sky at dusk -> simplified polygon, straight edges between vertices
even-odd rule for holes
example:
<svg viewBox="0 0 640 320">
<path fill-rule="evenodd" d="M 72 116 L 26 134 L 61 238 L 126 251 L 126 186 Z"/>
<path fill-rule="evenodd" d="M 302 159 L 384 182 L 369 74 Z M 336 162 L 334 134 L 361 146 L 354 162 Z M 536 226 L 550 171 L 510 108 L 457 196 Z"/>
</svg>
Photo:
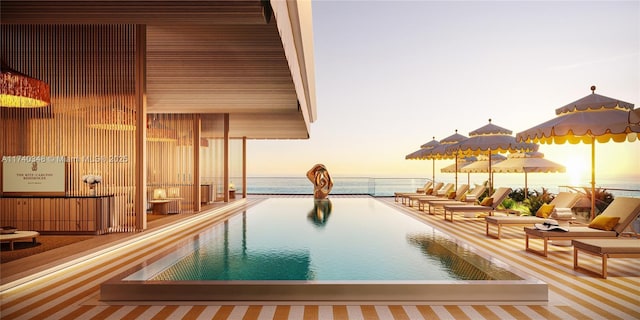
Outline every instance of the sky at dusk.
<svg viewBox="0 0 640 320">
<path fill-rule="evenodd" d="M 310 140 L 249 140 L 247 150 L 248 176 L 301 176 L 316 163 L 323 163 L 334 176 L 392 177 L 431 177 L 432 162 L 428 160 L 405 160 L 405 156 L 433 138 L 440 140 L 457 131 L 464 135 L 487 124 L 490 117 L 493 124 L 512 130 L 513 135 L 555 117 L 555 109 L 590 94 L 589 86 L 597 86 L 596 93 L 629 102 L 640 108 L 640 1 L 530 1 L 320 1 L 312 1 L 315 65 L 318 120 L 311 124 Z M 596 172 L 603 179 L 620 175 L 640 180 L 640 142 L 597 144 Z M 564 164 L 577 180 L 589 178 L 590 146 L 565 144 L 539 146 L 546 158 Z M 453 160 L 436 161 L 436 176 L 442 176 L 438 169 L 451 164 Z"/>
</svg>

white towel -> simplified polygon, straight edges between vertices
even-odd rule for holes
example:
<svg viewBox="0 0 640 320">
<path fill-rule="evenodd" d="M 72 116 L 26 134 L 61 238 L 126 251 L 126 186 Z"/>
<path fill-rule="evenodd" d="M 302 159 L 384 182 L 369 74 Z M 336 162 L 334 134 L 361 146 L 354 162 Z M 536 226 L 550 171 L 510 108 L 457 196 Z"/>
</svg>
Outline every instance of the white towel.
<svg viewBox="0 0 640 320">
<path fill-rule="evenodd" d="M 552 217 L 555 219 L 569 219 L 573 217 L 573 214 L 570 208 L 556 208 L 550 217 Z"/>
</svg>

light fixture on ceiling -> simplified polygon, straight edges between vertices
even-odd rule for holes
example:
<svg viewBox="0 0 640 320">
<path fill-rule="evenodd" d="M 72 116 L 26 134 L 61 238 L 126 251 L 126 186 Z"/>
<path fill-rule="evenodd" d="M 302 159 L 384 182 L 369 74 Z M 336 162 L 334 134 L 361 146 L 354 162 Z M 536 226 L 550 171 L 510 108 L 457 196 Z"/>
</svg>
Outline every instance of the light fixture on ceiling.
<svg viewBox="0 0 640 320">
<path fill-rule="evenodd" d="M 155 115 L 153 120 L 147 120 L 147 141 L 154 142 L 174 142 L 178 140 L 176 131 L 174 129 L 168 128 L 162 125 Z"/>
<path fill-rule="evenodd" d="M 95 122 L 88 125 L 90 128 L 107 130 L 126 131 L 132 131 L 136 129 L 136 112 L 121 105 L 115 105 L 98 111 L 97 118 Z"/>
<path fill-rule="evenodd" d="M 3 61 L 1 62 L 0 89 L 0 107 L 23 108 L 34 108 L 45 107 L 51 104 L 50 97 L 50 88 L 48 84 L 43 81 L 36 79 L 12 69 Z"/>
</svg>

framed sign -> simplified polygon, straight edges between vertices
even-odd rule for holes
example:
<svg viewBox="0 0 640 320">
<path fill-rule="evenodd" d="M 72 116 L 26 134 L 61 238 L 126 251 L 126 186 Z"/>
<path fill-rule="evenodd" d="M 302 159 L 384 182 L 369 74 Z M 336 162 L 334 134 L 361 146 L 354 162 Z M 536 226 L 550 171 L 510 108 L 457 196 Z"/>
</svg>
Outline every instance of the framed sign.
<svg viewBox="0 0 640 320">
<path fill-rule="evenodd" d="M 55 195 L 62 196 L 66 195 L 66 171 L 67 166 L 65 157 L 39 156 L 3 156 L 2 161 L 2 190 L 4 194 L 21 195 Z"/>
</svg>

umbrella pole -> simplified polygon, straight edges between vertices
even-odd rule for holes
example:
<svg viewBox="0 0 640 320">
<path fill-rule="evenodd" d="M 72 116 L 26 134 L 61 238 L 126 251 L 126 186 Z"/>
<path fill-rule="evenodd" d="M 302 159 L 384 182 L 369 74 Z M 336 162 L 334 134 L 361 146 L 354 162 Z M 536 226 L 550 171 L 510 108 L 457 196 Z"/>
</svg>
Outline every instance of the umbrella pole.
<svg viewBox="0 0 640 320">
<path fill-rule="evenodd" d="M 595 139 L 596 138 L 592 137 L 591 158 L 592 161 L 591 166 L 591 213 L 590 218 L 592 221 L 595 217 Z"/>
<path fill-rule="evenodd" d="M 528 197 L 528 186 L 527 177 L 527 173 L 525 170 L 524 174 L 525 172 L 525 181 L 524 194 L 525 192 L 524 196 L 526 200 Z"/>
<path fill-rule="evenodd" d="M 458 156 L 456 152 L 455 159 L 455 190 L 457 191 L 458 172 Z"/>
<path fill-rule="evenodd" d="M 493 190 L 493 182 L 492 167 L 491 150 L 490 148 L 488 153 L 489 163 L 489 181 L 490 191 L 492 194 Z"/>
<path fill-rule="evenodd" d="M 436 158 L 432 159 L 432 182 L 435 183 L 435 159 Z"/>
</svg>

